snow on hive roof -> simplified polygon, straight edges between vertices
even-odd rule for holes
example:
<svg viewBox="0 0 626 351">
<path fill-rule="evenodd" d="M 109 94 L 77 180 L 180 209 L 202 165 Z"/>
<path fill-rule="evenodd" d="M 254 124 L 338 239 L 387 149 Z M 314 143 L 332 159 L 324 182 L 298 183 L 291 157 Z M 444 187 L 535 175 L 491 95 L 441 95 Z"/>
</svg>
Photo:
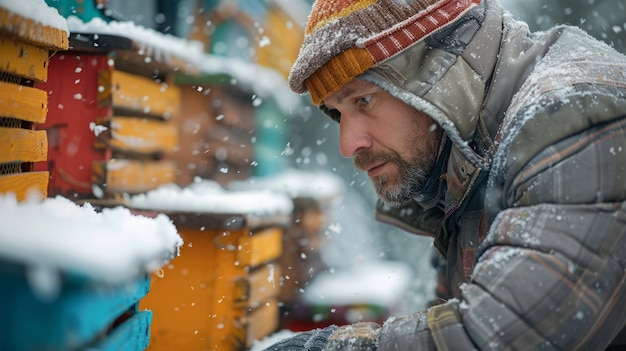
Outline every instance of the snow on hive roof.
<svg viewBox="0 0 626 351">
<path fill-rule="evenodd" d="M 149 218 L 131 214 L 129 210 L 121 207 L 96 212 L 90 204 L 80 206 L 64 197 L 47 198 L 43 202 L 29 201 L 18 203 L 14 194 L 0 195 L 0 211 L 3 217 L 0 229 L 0 261 L 14 262 L 26 266 L 28 270 L 48 272 L 50 278 L 62 274 L 107 283 L 123 283 L 159 268 L 178 255 L 178 250 L 183 242 L 172 222 L 165 215 Z"/>
<path fill-rule="evenodd" d="M 294 169 L 288 169 L 278 174 L 264 177 L 255 177 L 242 181 L 231 182 L 228 187 L 235 190 L 252 189 L 266 189 L 283 192 L 293 198 L 311 198 L 321 200 L 330 201 L 337 198 L 342 195 L 344 188 L 341 178 L 329 172 L 317 171 L 306 171 Z"/>
<path fill-rule="evenodd" d="M 204 53 L 204 44 L 198 41 L 192 40 L 188 40 L 171 35 L 162 33 L 155 30 L 138 25 L 131 21 L 113 21 L 107 22 L 101 18 L 95 17 L 88 22 L 84 22 L 79 18 L 75 16 L 69 16 L 67 19 L 68 27 L 72 33 L 80 33 L 103 34 L 119 36 L 132 39 L 137 42 L 158 50 L 164 53 L 184 60 L 189 63 L 197 66 L 202 61 Z"/>
<path fill-rule="evenodd" d="M 278 214 L 290 214 L 293 209 L 293 203 L 287 196 L 275 193 L 268 190 L 228 191 L 216 182 L 209 180 L 198 180 L 194 183 L 184 188 L 174 184 L 168 184 L 142 194 L 131 196 L 128 201 L 132 208 L 146 210 L 169 211 L 199 212 L 221 214 L 247 214 L 260 217 L 271 216 Z"/>
<path fill-rule="evenodd" d="M 243 89 L 247 89 L 262 98 L 274 97 L 282 110 L 287 112 L 296 107 L 301 102 L 300 97 L 289 89 L 286 79 L 276 70 L 254 63 L 231 57 L 225 57 L 204 53 L 204 44 L 198 41 L 185 39 L 170 35 L 160 33 L 152 29 L 137 25 L 131 21 L 114 21 L 106 22 L 99 18 L 94 18 L 86 23 L 75 16 L 69 16 L 67 20 L 71 32 L 115 35 L 130 38 L 137 42 L 160 50 L 173 56 L 181 58 L 198 67 L 200 72 L 204 74 L 225 74 L 232 78 L 231 83 Z"/>
<path fill-rule="evenodd" d="M 66 20 L 58 13 L 57 9 L 48 6 L 44 0 L 0 0 L 0 33 L 6 33 L 17 36 L 28 42 L 40 46 L 59 50 L 68 48 L 68 36 L 69 32 Z"/>
</svg>

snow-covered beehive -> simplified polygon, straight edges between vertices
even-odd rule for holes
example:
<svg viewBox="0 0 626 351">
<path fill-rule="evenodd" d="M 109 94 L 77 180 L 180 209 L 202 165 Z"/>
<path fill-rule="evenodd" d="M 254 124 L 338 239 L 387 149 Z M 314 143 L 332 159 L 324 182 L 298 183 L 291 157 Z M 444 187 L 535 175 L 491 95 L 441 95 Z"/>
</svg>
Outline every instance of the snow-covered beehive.
<svg viewBox="0 0 626 351">
<path fill-rule="evenodd" d="M 49 148 L 50 194 L 57 194 L 76 199 L 118 199 L 126 193 L 134 194 L 153 189 L 161 185 L 176 182 L 177 165 L 174 155 L 179 144 L 178 124 L 181 89 L 170 80 L 173 74 L 179 72 L 193 73 L 196 69 L 192 59 L 196 51 L 202 52 L 202 45 L 198 45 L 136 25 L 132 22 L 105 21 L 97 17 L 86 23 L 71 15 L 67 20 L 70 31 L 70 49 L 56 54 L 50 61 L 50 74 L 55 78 L 39 86 L 49 93 L 49 109 L 48 120 L 43 126 L 51 136 Z"/>
<path fill-rule="evenodd" d="M 48 97 L 45 91 L 35 87 L 36 83 L 48 81 L 49 54 L 68 48 L 68 33 L 65 21 L 56 10 L 48 7 L 43 0 L 10 1 L 0 2 L 0 79 L 0 193 L 15 193 L 19 200 L 24 200 L 30 193 L 42 199 L 47 195 L 48 171 L 33 172 L 34 163 L 47 161 L 47 141 L 46 132 L 33 130 L 35 124 L 45 123 L 47 116 Z"/>
<path fill-rule="evenodd" d="M 12 195 L 0 195 L 0 212 L 3 216 L 0 232 L 0 325 L 0 350 L 75 350 L 84 349 L 113 350 L 144 350 L 148 345 L 152 312 L 138 310 L 138 305 L 149 289 L 149 273 L 166 264 L 177 255 L 182 241 L 171 221 L 165 216 L 150 218 L 131 214 L 129 210 L 119 207 L 98 212 L 88 204 L 80 206 L 63 197 L 48 198 L 41 201 L 31 199 L 20 203 Z"/>
<path fill-rule="evenodd" d="M 281 266 L 277 260 L 282 255 L 282 237 L 286 226 L 290 225 L 293 206 L 291 199 L 285 195 L 266 190 L 230 191 L 225 189 L 215 181 L 199 180 L 189 186 L 182 188 L 175 185 L 169 185 L 130 198 L 127 205 L 135 211 L 157 211 L 167 214 L 173 221 L 186 244 L 181 249 L 181 254 L 159 273 L 152 276 L 150 292 L 142 302 L 142 306 L 154 312 L 151 336 L 151 350 L 193 349 L 226 350 L 247 350 L 254 340 L 259 340 L 277 330 L 280 316 L 279 302 Z"/>
</svg>

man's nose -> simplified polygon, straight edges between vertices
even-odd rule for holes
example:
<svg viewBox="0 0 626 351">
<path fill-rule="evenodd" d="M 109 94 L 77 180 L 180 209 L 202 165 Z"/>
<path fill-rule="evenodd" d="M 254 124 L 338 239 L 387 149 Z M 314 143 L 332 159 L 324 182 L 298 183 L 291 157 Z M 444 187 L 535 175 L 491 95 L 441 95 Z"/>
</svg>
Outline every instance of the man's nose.
<svg viewBox="0 0 626 351">
<path fill-rule="evenodd" d="M 367 128 L 363 120 L 346 115 L 342 115 L 340 122 L 340 135 L 339 146 L 341 155 L 346 158 L 353 158 L 360 149 L 369 149 L 372 145 L 372 141 L 371 137 L 367 131 Z"/>
</svg>

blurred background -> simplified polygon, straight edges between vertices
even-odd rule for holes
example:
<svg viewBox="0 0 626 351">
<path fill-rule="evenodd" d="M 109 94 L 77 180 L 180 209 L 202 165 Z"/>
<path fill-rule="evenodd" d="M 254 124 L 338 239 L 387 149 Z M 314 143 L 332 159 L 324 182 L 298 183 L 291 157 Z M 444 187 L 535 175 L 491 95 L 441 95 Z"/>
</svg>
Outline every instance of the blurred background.
<svg viewBox="0 0 626 351">
<path fill-rule="evenodd" d="M 279 332 L 293 333 L 318 327 L 368 321 L 383 323 L 390 317 L 426 309 L 435 297 L 437 260 L 431 238 L 414 236 L 374 220 L 376 196 L 366 174 L 358 172 L 338 152 L 339 128 L 310 103 L 309 97 L 292 93 L 286 80 L 299 51 L 313 0 L 0 0 L 0 213 L 5 214 L 0 231 L 0 287 L 0 331 L 0 350 L 142 350 L 248 350 L 258 341 Z M 542 31 L 560 23 L 578 26 L 621 52 L 626 51 L 626 0 L 501 0 L 511 16 L 526 21 L 532 31 Z M 93 217 L 75 218 L 77 207 Z M 102 258 L 101 264 L 92 264 L 94 258 Z"/>
</svg>

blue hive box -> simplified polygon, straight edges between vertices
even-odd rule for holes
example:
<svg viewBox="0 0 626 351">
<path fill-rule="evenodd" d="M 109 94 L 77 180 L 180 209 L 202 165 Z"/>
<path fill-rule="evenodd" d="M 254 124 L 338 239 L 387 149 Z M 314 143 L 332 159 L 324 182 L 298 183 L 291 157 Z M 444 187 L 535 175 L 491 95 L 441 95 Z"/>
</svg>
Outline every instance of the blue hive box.
<svg viewBox="0 0 626 351">
<path fill-rule="evenodd" d="M 0 228 L 0 351 L 145 350 L 149 343 L 152 312 L 138 310 L 139 303 L 149 291 L 150 283 L 149 274 L 166 264 L 178 254 L 182 241 L 170 219 L 160 214 L 153 218 L 133 215 L 129 210 L 121 207 L 97 211 L 89 205 L 79 206 L 64 198 L 49 198 L 42 202 L 30 202 L 18 203 L 14 197 L 0 195 L 0 212 L 3 216 Z"/>
<path fill-rule="evenodd" d="M 138 302 L 148 293 L 150 279 L 146 276 L 120 285 L 99 284 L 78 278 L 64 277 L 58 292 L 52 297 L 41 296 L 29 281 L 27 268 L 6 262 L 0 262 L 0 327 L 0 350 L 32 351 L 93 349 L 98 350 L 144 350 L 149 344 L 149 331 L 152 315 L 151 311 L 138 311 Z"/>
</svg>

